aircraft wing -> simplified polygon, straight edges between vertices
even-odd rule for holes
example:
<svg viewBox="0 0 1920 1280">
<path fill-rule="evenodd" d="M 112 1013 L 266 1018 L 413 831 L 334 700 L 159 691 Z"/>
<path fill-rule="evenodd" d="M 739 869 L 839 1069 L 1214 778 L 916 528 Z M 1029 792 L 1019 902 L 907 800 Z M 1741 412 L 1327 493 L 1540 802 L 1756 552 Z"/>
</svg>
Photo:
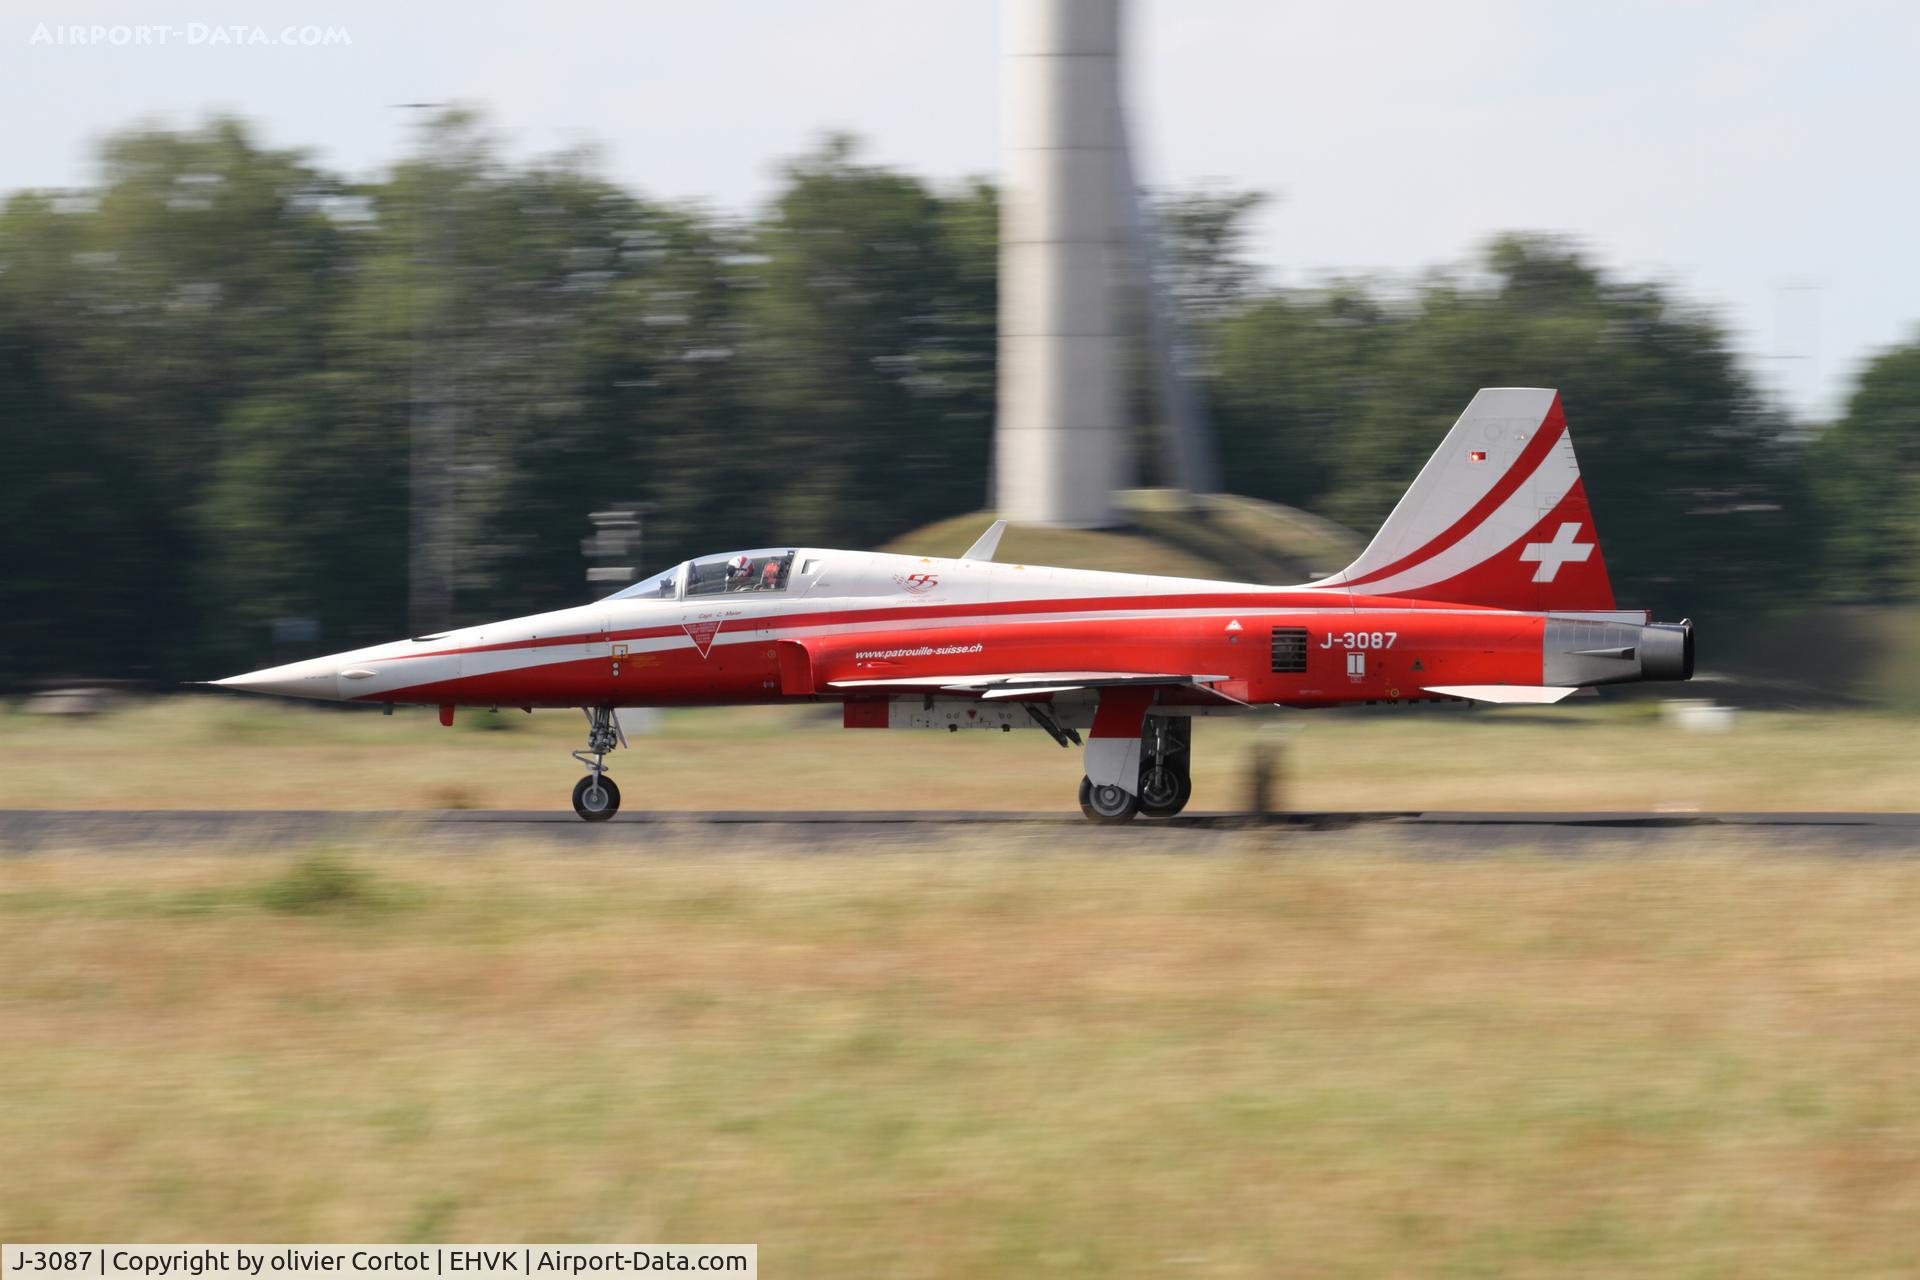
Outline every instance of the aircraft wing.
<svg viewBox="0 0 1920 1280">
<path fill-rule="evenodd" d="M 1063 672 L 1027 672 L 907 677 L 829 681 L 830 687 L 845 689 L 925 689 L 978 694 L 984 698 L 1002 699 L 1075 690 L 1121 687 L 1192 687 L 1229 702 L 1240 702 L 1212 686 L 1230 679 L 1224 675 L 1067 671 Z"/>
</svg>

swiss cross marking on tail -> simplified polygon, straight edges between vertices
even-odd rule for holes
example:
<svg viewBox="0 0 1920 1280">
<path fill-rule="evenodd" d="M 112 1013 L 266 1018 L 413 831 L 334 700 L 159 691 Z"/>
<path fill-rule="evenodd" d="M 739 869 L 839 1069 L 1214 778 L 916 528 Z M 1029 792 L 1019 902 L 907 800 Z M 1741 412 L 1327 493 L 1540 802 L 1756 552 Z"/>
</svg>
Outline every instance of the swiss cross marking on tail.
<svg viewBox="0 0 1920 1280">
<path fill-rule="evenodd" d="M 1527 544 L 1520 553 L 1520 560 L 1538 562 L 1532 581 L 1536 583 L 1550 583 L 1554 581 L 1562 565 L 1569 562 L 1586 562 L 1595 549 L 1595 544 L 1575 542 L 1581 526 L 1578 522 L 1562 522 L 1551 542 Z"/>
</svg>

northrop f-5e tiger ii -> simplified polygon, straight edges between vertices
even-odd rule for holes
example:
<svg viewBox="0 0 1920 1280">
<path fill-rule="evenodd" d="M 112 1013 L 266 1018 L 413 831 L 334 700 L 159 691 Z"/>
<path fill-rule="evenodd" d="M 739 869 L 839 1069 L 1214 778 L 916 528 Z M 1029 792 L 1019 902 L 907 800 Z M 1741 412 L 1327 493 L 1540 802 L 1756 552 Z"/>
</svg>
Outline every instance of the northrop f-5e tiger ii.
<svg viewBox="0 0 1920 1280">
<path fill-rule="evenodd" d="M 1273 586 L 1004 563 L 993 558 L 1004 522 L 996 523 L 958 560 L 792 546 L 730 552 L 687 561 L 592 604 L 397 641 L 218 680 L 227 688 L 329 701 L 433 705 L 449 725 L 458 706 L 582 707 L 589 725 L 572 806 L 588 822 L 612 818 L 622 799 L 605 759 L 622 741 L 621 708 L 840 702 L 848 729 L 1033 728 L 1084 753 L 1078 803 L 1099 824 L 1177 814 L 1189 801 L 1192 720 L 1259 709 L 1460 699 L 1493 703 L 1552 703 L 1591 685 L 1690 679 L 1695 662 L 1692 623 L 1653 623 L 1645 610 L 1618 610 L 1557 392 L 1505 387 L 1479 391 L 1361 556 L 1343 571 L 1301 586 Z"/>
</svg>

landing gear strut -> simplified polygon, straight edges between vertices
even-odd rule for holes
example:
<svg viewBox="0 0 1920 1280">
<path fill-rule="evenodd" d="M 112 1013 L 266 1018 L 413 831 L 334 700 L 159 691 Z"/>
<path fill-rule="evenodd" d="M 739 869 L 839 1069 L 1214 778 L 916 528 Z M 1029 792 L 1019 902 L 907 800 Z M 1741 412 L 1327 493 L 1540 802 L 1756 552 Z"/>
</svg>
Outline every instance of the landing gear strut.
<svg viewBox="0 0 1920 1280">
<path fill-rule="evenodd" d="M 1140 813 L 1150 817 L 1171 817 L 1183 811 L 1192 796 L 1192 782 L 1190 769 L 1192 722 L 1191 717 L 1149 716 L 1145 721 L 1142 737 L 1142 757 L 1138 796 Z"/>
<path fill-rule="evenodd" d="M 590 724 L 587 750 L 570 753 L 591 771 L 575 785 L 572 795 L 573 808 L 579 817 L 587 821 L 606 821 L 618 811 L 621 797 L 618 787 L 605 772 L 604 757 L 619 745 L 624 745 L 624 738 L 611 707 L 583 708 Z"/>
</svg>

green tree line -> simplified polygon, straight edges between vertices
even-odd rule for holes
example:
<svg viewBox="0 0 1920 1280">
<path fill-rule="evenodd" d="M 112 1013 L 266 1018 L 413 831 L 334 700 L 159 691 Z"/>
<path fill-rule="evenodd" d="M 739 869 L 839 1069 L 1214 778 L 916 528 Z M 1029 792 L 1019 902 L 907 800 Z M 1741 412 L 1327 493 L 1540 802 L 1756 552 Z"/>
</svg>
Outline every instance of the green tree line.
<svg viewBox="0 0 1920 1280">
<path fill-rule="evenodd" d="M 271 620 L 316 618 L 328 649 L 389 638 L 406 628 L 410 492 L 421 483 L 444 495 L 457 621 L 578 602 L 588 510 L 646 502 L 644 569 L 703 552 L 780 542 L 862 546 L 985 504 L 994 407 L 997 195 L 983 182 L 948 191 L 864 161 L 840 138 L 788 163 L 769 206 L 750 218 L 648 199 L 605 180 L 586 154 L 510 164 L 475 117 L 450 112 L 427 125 L 418 154 L 375 182 L 353 182 L 224 118 L 186 132 L 131 131 L 107 142 L 93 189 L 14 194 L 0 219 L 0 683 L 86 674 L 199 679 L 272 657 Z M 1191 194 L 1162 201 L 1168 283 L 1185 321 L 1228 488 L 1374 528 L 1477 386 L 1561 386 L 1621 597 L 1668 611 L 1757 608 L 1810 581 L 1843 598 L 1910 598 L 1920 587 L 1919 347 L 1886 354 L 1868 369 L 1844 419 L 1822 433 L 1794 425 L 1758 393 L 1714 320 L 1657 284 L 1612 279 L 1553 239 L 1502 237 L 1475 265 L 1396 288 L 1361 279 L 1310 290 L 1270 288 L 1245 262 L 1240 236 L 1249 197 Z M 413 475 L 416 431 L 445 466 Z"/>
</svg>

